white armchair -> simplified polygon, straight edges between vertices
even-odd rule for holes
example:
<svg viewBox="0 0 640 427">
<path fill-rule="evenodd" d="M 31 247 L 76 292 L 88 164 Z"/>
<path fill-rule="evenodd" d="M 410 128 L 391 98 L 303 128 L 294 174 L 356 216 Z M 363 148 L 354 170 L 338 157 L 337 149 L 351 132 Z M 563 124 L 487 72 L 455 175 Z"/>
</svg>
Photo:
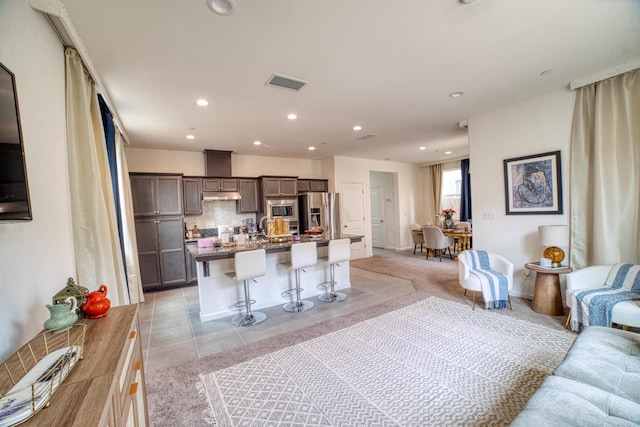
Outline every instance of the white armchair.
<svg viewBox="0 0 640 427">
<path fill-rule="evenodd" d="M 441 229 L 437 227 L 436 226 L 423 226 L 423 235 L 425 242 L 425 246 L 427 250 L 426 258 L 428 259 L 429 253 L 429 249 L 434 249 L 434 257 L 437 250 L 442 261 L 442 251 L 449 249 L 449 254 L 452 259 L 451 248 L 456 244 L 453 237 L 444 236 Z"/>
<path fill-rule="evenodd" d="M 412 223 L 411 225 L 410 223 L 410 230 L 412 238 L 412 240 L 414 244 L 414 256 L 416 253 L 416 249 L 418 244 L 419 244 L 421 249 L 421 254 L 423 250 L 423 246 L 425 242 L 424 240 L 424 236 L 422 232 L 422 227 L 420 224 L 416 223 Z M 421 231 L 419 233 L 415 232 L 417 231 Z"/>
<path fill-rule="evenodd" d="M 463 251 L 458 255 L 459 275 L 459 284 L 464 290 L 464 296 L 468 290 L 473 291 L 473 301 L 472 310 L 475 310 L 476 298 L 476 292 L 482 292 L 482 284 L 479 278 L 475 275 L 471 274 L 472 266 L 470 251 Z M 513 264 L 505 258 L 498 254 L 488 253 L 490 268 L 506 276 L 508 281 L 508 291 L 511 291 L 513 284 L 513 272 L 514 268 Z M 511 304 L 509 296 L 508 299 L 509 309 L 511 309 Z"/>
<path fill-rule="evenodd" d="M 577 292 L 582 290 L 603 287 L 613 265 L 597 265 L 587 267 L 571 272 L 566 275 L 566 305 L 571 309 L 572 305 L 572 295 Z M 611 319 L 613 323 L 624 326 L 625 331 L 629 327 L 640 328 L 640 301 L 629 300 L 620 302 L 614 305 Z M 565 329 L 569 327 L 569 323 L 571 319 L 571 311 L 570 309 L 565 325 Z"/>
</svg>

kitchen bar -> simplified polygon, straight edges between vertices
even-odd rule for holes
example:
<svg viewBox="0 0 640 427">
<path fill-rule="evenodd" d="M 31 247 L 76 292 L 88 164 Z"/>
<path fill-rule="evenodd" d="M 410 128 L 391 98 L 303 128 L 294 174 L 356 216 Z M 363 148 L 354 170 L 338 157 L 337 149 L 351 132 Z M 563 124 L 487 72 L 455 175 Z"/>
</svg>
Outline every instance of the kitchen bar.
<svg viewBox="0 0 640 427">
<path fill-rule="evenodd" d="M 281 243 L 272 243 L 268 242 L 227 247 L 198 247 L 197 243 L 187 243 L 187 249 L 196 260 L 200 306 L 200 320 L 205 321 L 233 316 L 243 311 L 243 307 L 236 307 L 237 303 L 244 299 L 242 285 L 224 274 L 234 270 L 234 256 L 237 252 L 256 249 L 265 249 L 267 258 L 267 274 L 251 282 L 251 299 L 256 301 L 252 306 L 253 310 L 279 305 L 293 300 L 294 296 L 286 295 L 286 291 L 295 289 L 295 275 L 277 265 L 289 261 L 291 245 L 299 242 L 288 240 Z M 319 259 L 317 266 L 305 269 L 301 277 L 302 298 L 311 298 L 326 292 L 320 285 L 330 282 L 328 265 Z M 330 235 L 325 233 L 317 237 L 300 236 L 300 242 L 315 241 L 318 247 L 318 258 L 327 257 L 327 247 L 330 240 L 348 238 L 353 242 L 360 242 L 363 236 L 345 235 Z M 335 267 L 336 290 L 350 288 L 349 262 L 345 262 Z"/>
</svg>

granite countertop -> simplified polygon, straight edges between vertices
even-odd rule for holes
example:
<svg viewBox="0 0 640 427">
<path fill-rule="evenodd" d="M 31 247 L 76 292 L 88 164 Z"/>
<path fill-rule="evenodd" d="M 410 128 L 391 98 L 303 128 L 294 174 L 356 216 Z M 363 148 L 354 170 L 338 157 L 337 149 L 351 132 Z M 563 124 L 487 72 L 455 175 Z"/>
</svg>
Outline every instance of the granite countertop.
<svg viewBox="0 0 640 427">
<path fill-rule="evenodd" d="M 314 239 L 308 235 L 300 235 L 300 241 L 294 241 L 291 239 L 285 242 L 279 243 L 268 243 L 268 242 L 253 244 L 255 243 L 225 247 L 205 247 L 207 248 L 198 247 L 196 240 L 187 243 L 186 247 L 190 254 L 199 262 L 233 258 L 236 252 L 258 249 L 265 249 L 267 253 L 290 251 L 291 244 L 300 243 L 312 241 L 317 243 L 318 246 L 327 246 L 330 240 L 335 240 L 345 238 L 349 238 L 353 242 L 361 241 L 364 236 L 342 234 L 331 237 L 325 233 Z"/>
</svg>

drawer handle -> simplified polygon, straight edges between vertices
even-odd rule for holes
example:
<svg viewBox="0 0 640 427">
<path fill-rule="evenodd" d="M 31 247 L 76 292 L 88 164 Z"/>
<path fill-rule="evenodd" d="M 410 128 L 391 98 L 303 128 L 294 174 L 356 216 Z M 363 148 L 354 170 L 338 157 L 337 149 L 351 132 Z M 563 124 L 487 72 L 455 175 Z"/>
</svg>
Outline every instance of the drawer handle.
<svg viewBox="0 0 640 427">
<path fill-rule="evenodd" d="M 130 339 L 134 339 L 136 336 L 136 331 L 134 330 L 132 331 L 131 331 L 130 335 Z"/>
<path fill-rule="evenodd" d="M 134 366 L 134 370 L 136 370 L 137 371 L 141 369 L 142 365 L 142 361 L 138 361 L 136 362 L 135 362 Z"/>
<path fill-rule="evenodd" d="M 137 393 L 138 383 L 136 382 L 131 385 L 129 394 L 132 395 L 136 394 Z"/>
</svg>

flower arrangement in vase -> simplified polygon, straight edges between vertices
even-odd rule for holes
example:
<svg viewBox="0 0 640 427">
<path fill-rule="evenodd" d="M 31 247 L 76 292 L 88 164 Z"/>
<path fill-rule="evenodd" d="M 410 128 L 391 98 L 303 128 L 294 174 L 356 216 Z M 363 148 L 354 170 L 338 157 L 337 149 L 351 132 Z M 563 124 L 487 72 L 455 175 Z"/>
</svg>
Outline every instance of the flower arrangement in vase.
<svg viewBox="0 0 640 427">
<path fill-rule="evenodd" d="M 455 214 L 455 210 L 454 210 L 450 208 L 446 209 L 443 209 L 440 214 L 443 219 L 443 229 L 453 229 L 454 227 L 453 214 Z"/>
</svg>

